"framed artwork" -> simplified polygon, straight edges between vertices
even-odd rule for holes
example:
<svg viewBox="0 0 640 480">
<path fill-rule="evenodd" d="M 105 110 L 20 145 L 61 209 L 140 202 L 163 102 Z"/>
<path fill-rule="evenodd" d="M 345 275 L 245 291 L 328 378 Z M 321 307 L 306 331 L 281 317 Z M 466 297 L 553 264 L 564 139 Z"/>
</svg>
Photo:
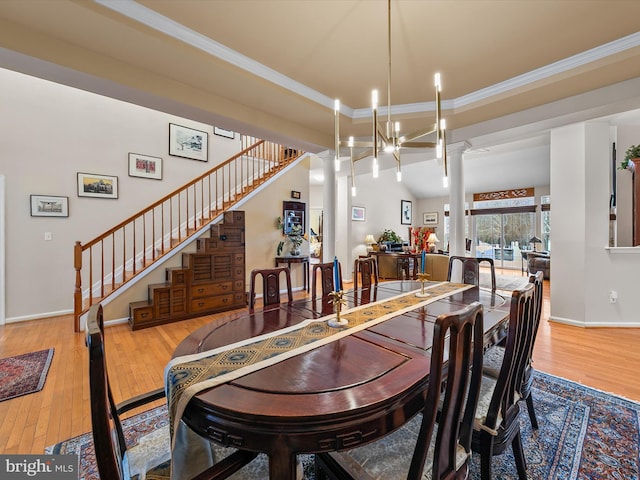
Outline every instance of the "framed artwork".
<svg viewBox="0 0 640 480">
<path fill-rule="evenodd" d="M 30 195 L 30 208 L 31 216 L 50 217 L 69 217 L 68 204 L 68 197 L 64 196 L 31 195 Z"/>
<path fill-rule="evenodd" d="M 359 207 L 353 206 L 352 209 L 352 221 L 365 221 L 365 208 L 363 207 Z"/>
<path fill-rule="evenodd" d="M 291 191 L 291 198 L 296 199 L 300 199 L 301 197 L 301 192 L 299 191 Z"/>
<path fill-rule="evenodd" d="M 426 213 L 423 213 L 423 224 L 426 225 L 437 225 L 438 223 L 438 213 L 436 212 L 430 212 Z"/>
<path fill-rule="evenodd" d="M 129 176 L 147 178 L 161 180 L 162 178 L 162 158 L 133 153 L 129 153 L 128 160 L 129 158 Z"/>
<path fill-rule="evenodd" d="M 207 162 L 208 160 L 208 133 L 190 128 L 169 123 L 169 155 L 197 160 Z"/>
<path fill-rule="evenodd" d="M 412 221 L 412 201 L 401 200 L 401 225 L 411 225 Z"/>
<path fill-rule="evenodd" d="M 118 177 L 98 174 L 82 173 L 77 173 L 78 197 L 88 197 L 114 199 L 118 199 Z"/>
<path fill-rule="evenodd" d="M 214 134 L 220 136 L 232 139 L 236 138 L 235 137 L 235 132 L 228 130 L 222 129 L 218 127 L 214 127 Z"/>
</svg>

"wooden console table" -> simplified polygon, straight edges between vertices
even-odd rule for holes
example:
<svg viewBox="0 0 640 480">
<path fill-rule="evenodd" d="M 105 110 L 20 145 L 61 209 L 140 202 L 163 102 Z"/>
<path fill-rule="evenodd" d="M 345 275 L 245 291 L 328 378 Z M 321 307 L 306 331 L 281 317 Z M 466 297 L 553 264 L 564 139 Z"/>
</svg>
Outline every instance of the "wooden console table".
<svg viewBox="0 0 640 480">
<path fill-rule="evenodd" d="M 281 264 L 286 264 L 291 270 L 291 263 L 301 263 L 303 267 L 303 280 L 304 290 L 309 291 L 309 256 L 305 255 L 295 256 L 289 256 L 279 256 L 275 257 L 275 267 L 277 267 Z"/>
</svg>

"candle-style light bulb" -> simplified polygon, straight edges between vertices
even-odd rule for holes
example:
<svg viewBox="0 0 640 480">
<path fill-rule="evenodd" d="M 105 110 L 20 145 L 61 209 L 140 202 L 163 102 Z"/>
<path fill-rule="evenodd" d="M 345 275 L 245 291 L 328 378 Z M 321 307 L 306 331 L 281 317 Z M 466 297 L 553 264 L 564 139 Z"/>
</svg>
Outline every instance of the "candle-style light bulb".
<svg viewBox="0 0 640 480">
<path fill-rule="evenodd" d="M 373 178 L 378 178 L 379 174 L 379 171 L 378 160 L 375 156 L 373 159 L 373 163 L 372 168 Z"/>
<path fill-rule="evenodd" d="M 372 90 L 372 108 L 373 110 L 377 110 L 378 106 L 378 91 L 376 90 Z"/>
<path fill-rule="evenodd" d="M 436 73 L 434 76 L 434 84 L 438 91 L 441 91 L 441 78 L 440 73 Z"/>
<path fill-rule="evenodd" d="M 447 176 L 443 176 L 443 186 L 444 188 L 448 188 L 449 184 L 448 178 Z"/>
</svg>

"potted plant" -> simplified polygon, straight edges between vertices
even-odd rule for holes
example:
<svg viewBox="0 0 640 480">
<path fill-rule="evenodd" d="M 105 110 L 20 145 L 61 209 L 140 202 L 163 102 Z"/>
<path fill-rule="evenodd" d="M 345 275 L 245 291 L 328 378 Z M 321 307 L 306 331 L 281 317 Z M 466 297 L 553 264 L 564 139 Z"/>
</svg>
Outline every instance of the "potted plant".
<svg viewBox="0 0 640 480">
<path fill-rule="evenodd" d="M 388 243 L 402 243 L 401 237 L 391 229 L 385 229 L 378 239 L 379 246 L 381 251 L 385 251 Z"/>
<path fill-rule="evenodd" d="M 625 154 L 625 156 L 619 167 L 621 169 L 626 169 L 633 170 L 634 163 L 632 161 L 633 159 L 640 158 L 640 144 L 638 145 L 633 145 L 628 148 Z"/>
</svg>

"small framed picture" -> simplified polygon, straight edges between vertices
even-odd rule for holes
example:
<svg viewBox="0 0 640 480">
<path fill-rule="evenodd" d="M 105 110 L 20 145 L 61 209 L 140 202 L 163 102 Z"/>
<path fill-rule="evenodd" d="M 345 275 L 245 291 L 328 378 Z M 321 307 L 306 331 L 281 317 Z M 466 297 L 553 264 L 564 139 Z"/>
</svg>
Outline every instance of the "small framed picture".
<svg viewBox="0 0 640 480">
<path fill-rule="evenodd" d="M 88 197 L 114 199 L 118 199 L 118 177 L 98 174 L 82 173 L 77 173 L 78 197 Z"/>
<path fill-rule="evenodd" d="M 436 212 L 430 212 L 426 213 L 423 213 L 423 224 L 426 225 L 437 225 L 438 223 L 438 213 Z"/>
<path fill-rule="evenodd" d="M 301 197 L 301 192 L 299 191 L 291 191 L 291 198 L 296 199 L 300 199 Z"/>
<path fill-rule="evenodd" d="M 412 201 L 401 200 L 401 225 L 411 225 L 412 221 Z"/>
<path fill-rule="evenodd" d="M 128 160 L 129 158 L 129 176 L 146 178 L 160 180 L 162 179 L 162 158 L 133 153 L 129 153 Z"/>
<path fill-rule="evenodd" d="M 64 196 L 31 195 L 30 195 L 30 207 L 31 216 L 48 217 L 69 217 L 68 202 L 68 197 Z"/>
<path fill-rule="evenodd" d="M 223 129 L 218 127 L 214 127 L 214 134 L 220 136 L 232 139 L 236 138 L 235 137 L 235 132 L 228 130 Z"/>
<path fill-rule="evenodd" d="M 169 126 L 169 155 L 197 160 L 207 162 L 208 160 L 208 133 L 206 132 L 170 123 Z"/>
<path fill-rule="evenodd" d="M 352 221 L 365 221 L 365 208 L 363 207 L 359 207 L 353 206 L 352 209 Z"/>
</svg>

